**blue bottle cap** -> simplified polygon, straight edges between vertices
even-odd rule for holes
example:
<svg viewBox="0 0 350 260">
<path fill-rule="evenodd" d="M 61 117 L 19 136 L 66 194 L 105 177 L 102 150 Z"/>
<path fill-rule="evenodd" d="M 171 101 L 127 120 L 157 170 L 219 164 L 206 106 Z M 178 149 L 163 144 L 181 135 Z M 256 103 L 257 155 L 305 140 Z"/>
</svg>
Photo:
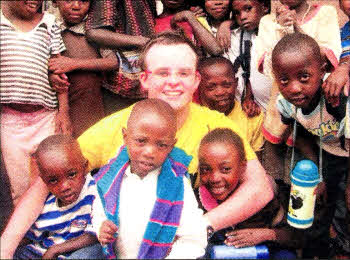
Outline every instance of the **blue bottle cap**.
<svg viewBox="0 0 350 260">
<path fill-rule="evenodd" d="M 298 162 L 297 163 L 292 171 L 291 175 L 292 183 L 300 186 L 309 187 L 316 186 L 320 181 L 319 177 L 318 168 L 314 162 L 310 160 L 302 160 Z"/>
</svg>

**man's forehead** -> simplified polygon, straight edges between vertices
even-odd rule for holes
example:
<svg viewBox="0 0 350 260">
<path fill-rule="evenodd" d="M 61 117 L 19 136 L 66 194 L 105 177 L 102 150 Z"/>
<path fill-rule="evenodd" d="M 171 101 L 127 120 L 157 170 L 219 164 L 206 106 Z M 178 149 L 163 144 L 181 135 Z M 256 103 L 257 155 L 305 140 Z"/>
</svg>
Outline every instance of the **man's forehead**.
<svg viewBox="0 0 350 260">
<path fill-rule="evenodd" d="M 161 44 L 156 44 L 154 45 L 147 51 L 145 59 L 147 63 L 156 60 L 164 58 L 166 55 L 169 59 L 169 56 L 172 60 L 176 60 L 181 56 L 196 60 L 197 56 L 193 49 L 189 46 L 186 44 L 180 43 L 182 44 L 173 44 L 169 45 Z"/>
</svg>

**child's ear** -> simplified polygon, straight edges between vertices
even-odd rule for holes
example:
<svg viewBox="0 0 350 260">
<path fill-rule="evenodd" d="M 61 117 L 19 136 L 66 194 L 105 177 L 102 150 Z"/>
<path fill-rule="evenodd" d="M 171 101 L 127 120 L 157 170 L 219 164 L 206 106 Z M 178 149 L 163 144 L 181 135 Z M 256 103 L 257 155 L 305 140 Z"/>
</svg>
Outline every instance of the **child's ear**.
<svg viewBox="0 0 350 260">
<path fill-rule="evenodd" d="M 175 137 L 172 144 L 172 148 L 174 148 L 175 144 L 177 143 L 177 139 Z"/>
<path fill-rule="evenodd" d="M 241 167 L 242 171 L 241 170 L 242 173 L 246 171 L 247 165 L 247 160 L 243 160 L 241 163 Z"/>
<path fill-rule="evenodd" d="M 127 129 L 123 127 L 122 130 L 123 139 L 124 143 L 126 142 L 127 134 Z"/>
</svg>

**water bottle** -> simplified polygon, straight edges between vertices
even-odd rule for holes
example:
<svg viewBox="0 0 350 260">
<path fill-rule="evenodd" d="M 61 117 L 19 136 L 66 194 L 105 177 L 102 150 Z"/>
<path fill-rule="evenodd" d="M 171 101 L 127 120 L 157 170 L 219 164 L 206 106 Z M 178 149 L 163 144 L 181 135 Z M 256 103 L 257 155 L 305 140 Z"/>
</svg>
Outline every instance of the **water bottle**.
<svg viewBox="0 0 350 260">
<path fill-rule="evenodd" d="M 290 225 L 296 228 L 306 229 L 312 225 L 314 218 L 314 210 L 316 198 L 315 190 L 320 181 L 319 173 L 318 172 L 318 168 L 315 163 L 310 160 L 300 160 L 296 165 L 292 171 L 291 176 L 291 188 L 287 220 Z"/>
<path fill-rule="evenodd" d="M 233 246 L 221 245 L 216 245 L 211 248 L 210 253 L 210 258 L 213 259 L 269 259 L 269 253 L 268 248 L 264 245 L 259 245 L 248 247 L 241 248 L 237 248 Z"/>
</svg>

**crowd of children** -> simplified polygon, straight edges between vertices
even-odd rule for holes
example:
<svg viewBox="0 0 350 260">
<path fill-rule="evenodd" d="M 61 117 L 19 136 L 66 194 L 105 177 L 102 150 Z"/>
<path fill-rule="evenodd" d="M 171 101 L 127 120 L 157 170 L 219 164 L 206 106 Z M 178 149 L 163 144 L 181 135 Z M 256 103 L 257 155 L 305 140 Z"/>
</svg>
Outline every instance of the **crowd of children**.
<svg viewBox="0 0 350 260">
<path fill-rule="evenodd" d="M 350 40 L 350 21 L 340 29 L 335 8 L 325 4 L 315 4 L 308 0 L 282 0 L 272 9 L 270 0 L 19 0 L 1 2 L 0 36 L 1 170 L 1 258 L 68 258 L 72 259 L 121 258 L 211 258 L 210 251 L 217 245 L 239 248 L 266 244 L 271 259 L 320 258 L 350 258 Z M 306 229 L 297 229 L 287 224 L 290 183 L 288 163 L 291 168 L 296 157 L 314 161 L 320 169 L 320 181 L 315 192 L 316 200 L 314 225 Z M 350 0 L 339 0 L 340 9 L 350 18 Z"/>
</svg>

